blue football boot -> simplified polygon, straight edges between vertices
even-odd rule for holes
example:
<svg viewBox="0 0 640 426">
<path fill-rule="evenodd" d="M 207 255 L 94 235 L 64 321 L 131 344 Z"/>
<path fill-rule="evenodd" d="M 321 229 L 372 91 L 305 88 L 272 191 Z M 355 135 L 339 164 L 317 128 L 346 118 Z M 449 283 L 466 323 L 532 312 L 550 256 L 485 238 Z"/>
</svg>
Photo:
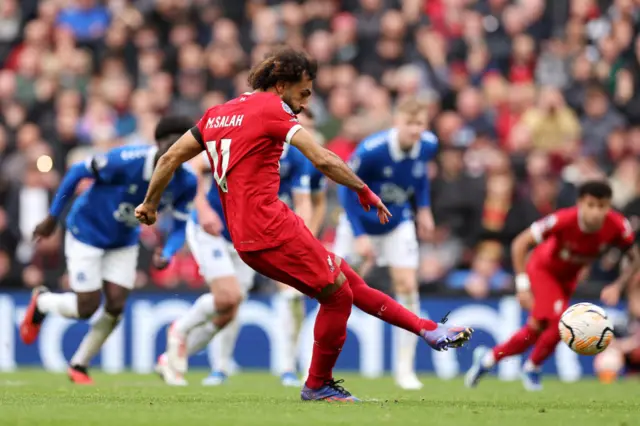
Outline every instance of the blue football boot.
<svg viewBox="0 0 640 426">
<path fill-rule="evenodd" d="M 542 391 L 543 387 L 541 382 L 542 376 L 541 370 L 538 368 L 526 368 L 526 365 L 524 369 L 523 369 L 521 377 L 524 388 L 528 391 L 534 392 L 538 391 Z"/>
<path fill-rule="evenodd" d="M 227 381 L 228 377 L 224 372 L 220 371 L 212 371 L 209 376 L 202 380 L 202 386 L 218 386 L 223 384 Z"/>
<path fill-rule="evenodd" d="M 302 384 L 297 375 L 295 372 L 286 372 L 282 374 L 281 373 L 280 379 L 282 386 L 289 387 L 295 387 L 299 388 Z"/>
<path fill-rule="evenodd" d="M 325 382 L 323 386 L 317 389 L 311 389 L 305 384 L 301 391 L 301 399 L 304 401 L 316 401 L 339 402 L 359 402 L 360 400 L 352 395 L 341 386 L 344 380 L 340 380 L 336 381 L 332 379 Z"/>
</svg>

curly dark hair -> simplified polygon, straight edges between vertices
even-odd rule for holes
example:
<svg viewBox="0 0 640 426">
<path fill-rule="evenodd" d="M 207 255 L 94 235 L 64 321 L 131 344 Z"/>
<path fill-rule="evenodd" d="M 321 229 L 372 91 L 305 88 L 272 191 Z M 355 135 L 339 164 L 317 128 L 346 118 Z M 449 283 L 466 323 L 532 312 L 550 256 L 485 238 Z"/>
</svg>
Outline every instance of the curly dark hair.
<svg viewBox="0 0 640 426">
<path fill-rule="evenodd" d="M 255 90 L 266 90 L 274 86 L 280 82 L 288 82 L 292 83 L 299 82 L 306 75 L 309 79 L 314 80 L 317 73 L 317 62 L 308 56 L 303 52 L 295 50 L 291 48 L 285 47 L 269 54 L 263 61 L 252 68 L 249 73 L 248 82 L 251 87 Z"/>
</svg>

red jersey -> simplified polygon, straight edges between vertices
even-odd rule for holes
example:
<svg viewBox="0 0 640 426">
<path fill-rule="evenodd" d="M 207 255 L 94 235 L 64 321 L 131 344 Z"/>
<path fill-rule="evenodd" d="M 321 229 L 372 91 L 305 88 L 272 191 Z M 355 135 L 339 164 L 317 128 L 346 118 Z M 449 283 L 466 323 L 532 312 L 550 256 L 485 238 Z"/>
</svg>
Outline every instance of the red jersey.
<svg viewBox="0 0 640 426">
<path fill-rule="evenodd" d="M 278 197 L 280 181 L 279 162 L 284 146 L 301 127 L 294 113 L 277 95 L 267 92 L 255 92 L 245 94 L 224 104 L 212 107 L 204 115 L 197 126 L 210 161 L 213 175 L 216 180 L 227 225 L 235 248 L 241 251 L 256 251 L 277 247 L 294 238 L 304 224 Z"/>
<path fill-rule="evenodd" d="M 600 230 L 590 233 L 583 231 L 580 226 L 577 207 L 562 209 L 532 224 L 530 230 L 539 244 L 534 250 L 529 260 L 528 268 L 546 270 L 563 283 L 574 283 L 582 267 L 591 263 L 599 258 L 601 254 L 611 247 L 616 247 L 626 251 L 634 242 L 634 233 L 627 219 L 619 213 L 612 210 L 608 213 Z"/>
</svg>

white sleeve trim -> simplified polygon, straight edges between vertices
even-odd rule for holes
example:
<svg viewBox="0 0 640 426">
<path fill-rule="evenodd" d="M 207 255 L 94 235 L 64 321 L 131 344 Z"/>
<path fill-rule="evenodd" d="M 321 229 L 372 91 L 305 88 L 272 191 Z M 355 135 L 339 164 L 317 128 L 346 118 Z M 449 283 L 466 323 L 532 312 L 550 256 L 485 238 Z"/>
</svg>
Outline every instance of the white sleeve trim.
<svg viewBox="0 0 640 426">
<path fill-rule="evenodd" d="M 291 142 L 291 140 L 297 131 L 298 131 L 303 128 L 302 127 L 300 124 L 297 124 L 292 127 L 291 127 L 286 136 L 285 141 L 286 143 L 290 144 Z"/>
<path fill-rule="evenodd" d="M 531 290 L 530 289 L 530 281 L 528 275 L 525 273 L 519 273 L 515 278 L 515 285 L 517 292 L 522 292 Z"/>
<path fill-rule="evenodd" d="M 179 220 L 186 221 L 188 220 L 190 216 L 189 213 L 182 212 L 174 210 L 172 213 L 174 218 L 178 219 Z"/>
<path fill-rule="evenodd" d="M 538 222 L 534 222 L 530 227 L 530 231 L 532 234 L 536 243 L 540 244 L 543 240 L 543 232 L 542 227 Z"/>
</svg>

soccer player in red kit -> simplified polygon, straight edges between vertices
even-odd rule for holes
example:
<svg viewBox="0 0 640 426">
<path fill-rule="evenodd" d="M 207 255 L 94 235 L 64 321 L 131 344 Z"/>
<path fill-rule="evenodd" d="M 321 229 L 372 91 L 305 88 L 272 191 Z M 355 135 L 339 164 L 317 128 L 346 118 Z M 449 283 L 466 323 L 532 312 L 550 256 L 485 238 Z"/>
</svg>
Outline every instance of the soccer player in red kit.
<svg viewBox="0 0 640 426">
<path fill-rule="evenodd" d="M 299 217 L 278 199 L 279 161 L 285 142 L 295 146 L 327 177 L 357 192 L 361 203 L 367 211 L 373 206 L 382 224 L 388 222 L 389 212 L 380 200 L 349 168 L 341 159 L 315 142 L 312 137 L 298 122 L 296 115 L 306 107 L 312 92 L 312 84 L 318 65 L 303 53 L 284 48 L 270 56 L 251 70 L 248 81 L 254 90 L 224 104 L 210 108 L 195 127 L 178 141 L 169 152 L 160 159 L 152 177 L 146 199 L 136 210 L 136 215 L 142 223 L 153 224 L 156 218 L 156 209 L 164 189 L 177 167 L 203 150 L 208 153 L 220 195 L 228 228 L 235 248 L 244 262 L 259 273 L 290 286 L 319 301 L 320 309 L 315 323 L 313 355 L 308 378 L 301 394 L 302 400 L 358 401 L 333 379 L 332 371 L 346 338 L 346 328 L 352 305 L 387 322 L 419 335 L 436 351 L 461 346 L 471 337 L 471 328 L 450 327 L 417 317 L 390 297 L 369 287 L 346 263 L 327 250 L 310 232 Z M 184 359 L 174 359 L 168 354 L 168 363 L 180 367 Z"/>
<path fill-rule="evenodd" d="M 483 348 L 477 348 L 474 354 L 474 363 L 464 379 L 467 387 L 475 387 L 483 375 L 504 358 L 523 353 L 533 346 L 533 350 L 524 365 L 522 377 L 526 390 L 541 390 L 541 365 L 553 352 L 560 339 L 558 326 L 561 315 L 567 308 L 577 285 L 580 273 L 608 249 L 615 247 L 626 253 L 633 260 L 616 281 L 603 289 L 601 297 L 605 303 L 617 302 L 621 292 L 638 268 L 638 250 L 634 244 L 634 233 L 628 221 L 620 214 L 611 209 L 612 190 L 608 183 L 601 181 L 591 181 L 585 183 L 579 188 L 577 206 L 560 210 L 536 222 L 518 236 L 512 244 L 512 258 L 516 279 L 517 296 L 522 307 L 530 311 L 530 316 L 526 324 L 508 340 L 496 346 L 490 352 Z M 537 245 L 527 260 L 529 247 Z"/>
</svg>

